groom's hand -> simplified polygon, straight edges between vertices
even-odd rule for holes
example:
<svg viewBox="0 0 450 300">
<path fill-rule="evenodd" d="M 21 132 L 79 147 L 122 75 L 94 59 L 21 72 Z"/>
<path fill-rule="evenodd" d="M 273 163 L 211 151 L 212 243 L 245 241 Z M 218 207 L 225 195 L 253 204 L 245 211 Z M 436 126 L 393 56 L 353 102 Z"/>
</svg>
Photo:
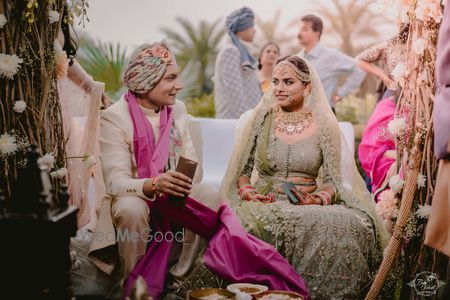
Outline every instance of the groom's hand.
<svg viewBox="0 0 450 300">
<path fill-rule="evenodd" d="M 161 193 L 172 195 L 179 197 L 183 197 L 188 195 L 191 193 L 192 185 L 192 180 L 188 177 L 180 172 L 172 171 L 168 171 L 158 176 L 155 183 L 156 190 Z"/>
</svg>

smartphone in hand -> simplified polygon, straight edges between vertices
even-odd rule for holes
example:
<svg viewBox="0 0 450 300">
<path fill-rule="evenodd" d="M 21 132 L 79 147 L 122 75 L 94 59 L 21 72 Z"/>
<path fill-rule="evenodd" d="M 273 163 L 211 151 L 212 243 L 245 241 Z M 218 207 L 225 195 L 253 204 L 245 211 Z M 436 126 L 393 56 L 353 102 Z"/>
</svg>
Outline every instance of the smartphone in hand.
<svg viewBox="0 0 450 300">
<path fill-rule="evenodd" d="M 181 156 L 179 159 L 176 169 L 176 171 L 181 173 L 192 179 L 194 178 L 196 170 L 198 163 L 194 161 L 187 158 Z"/>
<path fill-rule="evenodd" d="M 288 198 L 289 202 L 293 204 L 301 204 L 301 203 L 297 198 L 293 192 L 290 190 L 294 190 L 303 197 L 305 198 L 305 197 L 304 193 L 300 190 L 291 182 L 286 182 L 281 186 L 284 192 Z"/>
<path fill-rule="evenodd" d="M 184 157 L 180 156 L 176 169 L 176 171 L 183 174 L 192 179 L 193 179 L 195 174 L 198 163 L 194 161 Z M 185 197 L 178 197 L 173 195 L 169 195 L 169 200 L 175 201 L 181 205 L 182 206 L 184 206 L 185 200 L 185 199 L 188 195 L 183 196 Z"/>
</svg>

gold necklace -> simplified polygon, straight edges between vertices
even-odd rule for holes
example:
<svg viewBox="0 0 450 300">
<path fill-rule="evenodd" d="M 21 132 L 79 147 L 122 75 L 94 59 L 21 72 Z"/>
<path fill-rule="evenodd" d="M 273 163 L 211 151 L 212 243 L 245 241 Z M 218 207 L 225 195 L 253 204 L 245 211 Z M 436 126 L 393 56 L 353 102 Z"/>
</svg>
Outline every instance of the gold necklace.
<svg viewBox="0 0 450 300">
<path fill-rule="evenodd" d="M 274 106 L 275 118 L 275 129 L 282 133 L 286 133 L 287 135 L 300 134 L 306 129 L 310 126 L 313 120 L 312 113 L 307 107 L 299 111 L 293 112 L 287 112 L 282 109 L 279 105 Z"/>
</svg>

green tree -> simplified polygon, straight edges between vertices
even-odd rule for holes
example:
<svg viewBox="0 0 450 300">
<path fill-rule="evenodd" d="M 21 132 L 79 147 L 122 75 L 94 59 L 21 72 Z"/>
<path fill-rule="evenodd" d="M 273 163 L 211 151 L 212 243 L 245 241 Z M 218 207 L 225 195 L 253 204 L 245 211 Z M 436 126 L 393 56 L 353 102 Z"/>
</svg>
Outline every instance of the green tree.
<svg viewBox="0 0 450 300">
<path fill-rule="evenodd" d="M 324 33 L 327 37 L 327 40 L 336 42 L 336 47 L 348 55 L 354 57 L 362 51 L 379 42 L 392 37 L 384 34 L 384 33 L 391 30 L 394 23 L 392 19 L 378 9 L 376 1 L 366 0 L 329 0 L 326 5 L 322 2 L 317 2 L 316 7 L 316 13 L 324 19 Z M 360 88 L 359 95 L 363 96 L 368 92 L 374 92 L 376 88 L 377 78 L 367 75 Z"/>
<path fill-rule="evenodd" d="M 190 64 L 194 64 L 194 67 L 191 68 L 197 71 L 190 74 L 195 77 L 195 89 L 190 89 L 192 92 L 187 96 L 194 97 L 206 93 L 210 93 L 213 89 L 213 83 L 211 79 L 214 71 L 214 66 L 217 54 L 219 51 L 219 44 L 225 33 L 225 28 L 219 29 L 220 19 L 210 23 L 204 20 L 200 21 L 197 26 L 187 19 L 179 16 L 176 20 L 183 30 L 179 32 L 171 28 L 165 27 L 161 28 L 174 52 L 178 63 L 181 69 L 183 69 Z"/>
<path fill-rule="evenodd" d="M 387 24 L 389 25 L 393 23 L 386 15 L 378 11 L 374 7 L 377 2 L 369 0 L 331 0 L 331 6 L 328 1 L 326 5 L 317 1 L 317 13 L 325 18 L 324 33 L 331 36 L 339 42 L 339 48 L 345 53 L 352 57 L 376 42 L 390 38 L 382 35 L 383 26 Z"/>
<path fill-rule="evenodd" d="M 292 25 L 298 26 L 299 21 L 295 19 L 295 23 L 292 22 L 284 28 L 280 28 L 281 15 L 281 11 L 277 10 L 274 14 L 272 18 L 266 19 L 256 18 L 256 29 L 258 33 L 259 37 L 254 43 L 256 55 L 258 55 L 262 48 L 267 42 L 271 41 L 276 43 L 281 49 L 282 53 L 296 53 L 300 51 L 300 47 L 296 39 L 290 35 L 286 33 Z"/>
<path fill-rule="evenodd" d="M 126 63 L 126 48 L 122 47 L 120 43 L 115 44 L 111 42 L 103 43 L 99 41 L 95 42 L 91 39 L 83 36 L 80 40 L 80 46 L 77 58 L 80 63 L 87 73 L 92 76 L 94 80 L 106 83 L 105 84 L 105 90 L 109 97 L 114 100 L 118 99 L 125 89 L 121 77 L 123 71 Z"/>
</svg>

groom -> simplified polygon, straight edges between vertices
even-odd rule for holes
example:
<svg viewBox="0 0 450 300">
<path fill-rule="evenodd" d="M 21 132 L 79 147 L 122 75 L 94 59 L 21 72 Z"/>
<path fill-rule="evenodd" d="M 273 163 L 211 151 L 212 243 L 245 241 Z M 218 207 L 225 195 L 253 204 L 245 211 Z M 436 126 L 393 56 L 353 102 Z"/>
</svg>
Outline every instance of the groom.
<svg viewBox="0 0 450 300">
<path fill-rule="evenodd" d="M 123 77 L 124 82 L 130 91 L 102 113 L 100 133 L 101 162 L 108 196 L 104 199 L 100 209 L 99 218 L 90 249 L 90 256 L 95 264 L 106 273 L 111 274 L 115 266 L 112 256 L 117 246 L 124 278 L 125 280 L 140 259 L 145 255 L 148 241 L 164 238 L 176 239 L 171 256 L 177 259 L 169 271 L 174 279 L 183 280 L 197 254 L 200 238 L 189 230 L 183 230 L 183 244 L 178 243 L 180 235 L 164 235 L 159 231 L 151 231 L 151 225 L 149 204 L 160 193 L 177 196 L 189 194 L 200 202 L 214 210 L 218 210 L 220 203 L 220 196 L 213 188 L 200 184 L 202 176 L 202 167 L 198 166 L 193 180 L 175 171 L 176 163 L 181 156 L 198 162 L 188 128 L 188 117 L 185 106 L 182 102 L 175 99 L 177 93 L 183 87 L 178 75 L 178 67 L 174 58 L 165 44 L 157 43 L 153 45 L 145 44 L 133 52 Z M 144 129 L 148 129 L 148 121 L 151 126 L 149 133 L 153 135 L 156 145 L 151 140 L 147 147 L 154 147 L 158 155 L 152 158 L 152 171 L 158 163 L 161 167 L 151 174 L 139 166 L 151 155 L 144 150 L 136 155 L 138 144 L 146 143 Z"/>
</svg>

